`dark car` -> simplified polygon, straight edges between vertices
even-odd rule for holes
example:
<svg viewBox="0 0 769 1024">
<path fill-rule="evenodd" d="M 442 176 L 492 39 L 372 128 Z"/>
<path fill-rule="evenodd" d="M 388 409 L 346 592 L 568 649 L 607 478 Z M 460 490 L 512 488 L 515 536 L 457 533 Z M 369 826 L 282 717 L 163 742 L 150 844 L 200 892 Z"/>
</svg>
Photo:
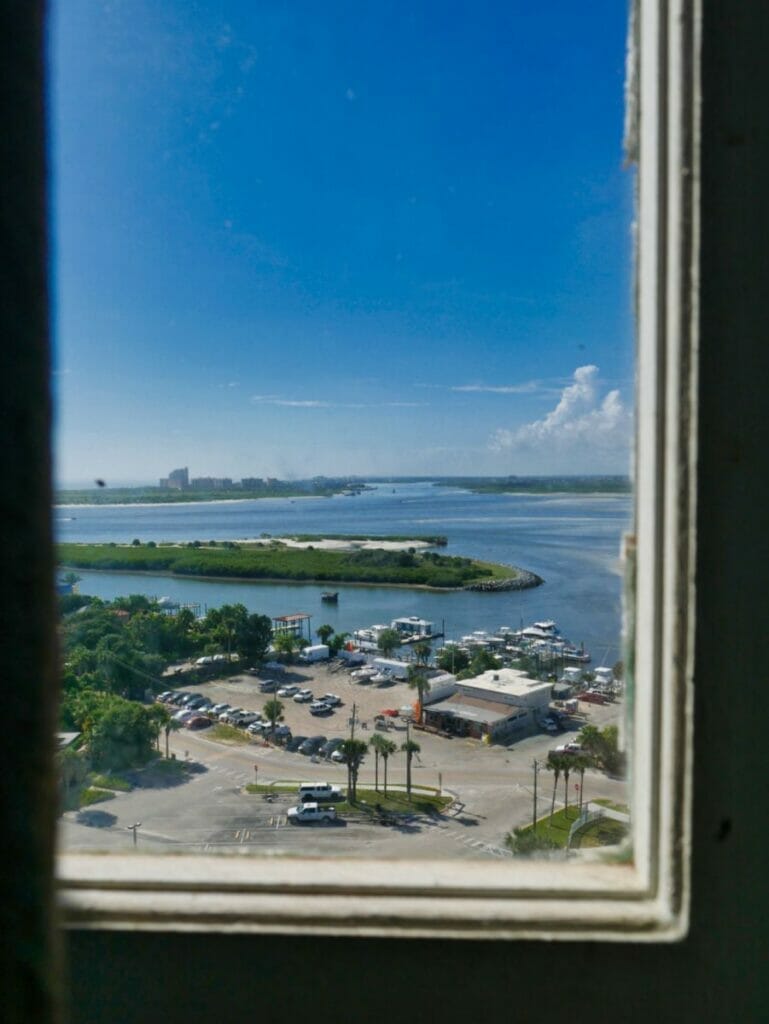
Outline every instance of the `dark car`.
<svg viewBox="0 0 769 1024">
<path fill-rule="evenodd" d="M 204 715 L 195 714 L 184 722 L 185 727 L 192 730 L 204 729 L 212 725 L 211 719 Z"/>
<path fill-rule="evenodd" d="M 194 695 L 188 691 L 179 691 L 174 694 L 170 697 L 168 702 L 175 705 L 180 706 L 185 699 Z"/>
<path fill-rule="evenodd" d="M 329 758 L 333 752 L 339 748 L 343 742 L 343 738 L 334 738 L 327 741 L 320 748 L 318 752 L 319 755 L 325 758 Z"/>
<path fill-rule="evenodd" d="M 296 735 L 286 742 L 286 750 L 290 752 L 296 752 L 301 744 L 307 740 L 307 736 Z"/>
<path fill-rule="evenodd" d="M 299 746 L 298 750 L 301 754 L 309 756 L 317 753 L 324 743 L 327 742 L 327 737 L 323 736 L 315 736 L 307 739 Z"/>
</svg>

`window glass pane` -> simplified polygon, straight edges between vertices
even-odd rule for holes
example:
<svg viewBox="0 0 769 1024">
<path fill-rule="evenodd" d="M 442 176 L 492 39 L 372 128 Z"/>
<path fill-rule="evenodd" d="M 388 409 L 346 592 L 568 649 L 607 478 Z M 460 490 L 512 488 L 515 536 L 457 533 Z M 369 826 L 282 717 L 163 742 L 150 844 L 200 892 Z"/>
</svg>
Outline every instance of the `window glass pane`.
<svg viewBox="0 0 769 1024">
<path fill-rule="evenodd" d="M 54 3 L 50 34 L 58 424 L 56 444 L 63 669 L 60 844 L 63 850 L 286 853 L 339 857 L 502 859 L 554 850 L 618 849 L 629 829 L 624 720 L 627 711 L 621 637 L 622 537 L 630 528 L 633 368 L 630 229 L 633 181 L 621 157 L 626 10 L 615 4 L 384 5 L 112 3 Z"/>
</svg>

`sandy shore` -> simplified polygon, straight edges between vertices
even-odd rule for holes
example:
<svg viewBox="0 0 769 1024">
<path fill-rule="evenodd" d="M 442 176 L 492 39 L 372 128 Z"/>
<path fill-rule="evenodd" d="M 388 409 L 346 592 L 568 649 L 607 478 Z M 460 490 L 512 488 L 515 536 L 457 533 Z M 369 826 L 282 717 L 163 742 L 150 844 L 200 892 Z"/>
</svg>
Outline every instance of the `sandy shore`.
<svg viewBox="0 0 769 1024">
<path fill-rule="evenodd" d="M 277 541 L 290 548 L 303 549 L 312 548 L 316 550 L 340 551 L 371 550 L 406 551 L 411 548 L 418 549 L 425 549 L 432 546 L 424 540 L 411 539 L 403 540 L 358 540 L 323 538 L 302 541 L 287 537 L 272 537 L 268 538 L 245 538 L 234 542 L 243 544 L 262 543 L 268 543 L 272 540 Z"/>
</svg>

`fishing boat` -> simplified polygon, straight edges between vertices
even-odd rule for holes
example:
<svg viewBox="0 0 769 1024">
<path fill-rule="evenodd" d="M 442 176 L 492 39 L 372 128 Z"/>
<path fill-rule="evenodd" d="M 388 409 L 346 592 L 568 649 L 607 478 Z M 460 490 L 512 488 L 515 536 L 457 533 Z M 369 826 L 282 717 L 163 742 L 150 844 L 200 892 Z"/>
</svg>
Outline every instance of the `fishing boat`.
<svg viewBox="0 0 769 1024">
<path fill-rule="evenodd" d="M 338 592 L 330 592 L 326 591 L 321 594 L 321 602 L 332 603 L 334 604 L 338 603 L 339 596 Z"/>
</svg>

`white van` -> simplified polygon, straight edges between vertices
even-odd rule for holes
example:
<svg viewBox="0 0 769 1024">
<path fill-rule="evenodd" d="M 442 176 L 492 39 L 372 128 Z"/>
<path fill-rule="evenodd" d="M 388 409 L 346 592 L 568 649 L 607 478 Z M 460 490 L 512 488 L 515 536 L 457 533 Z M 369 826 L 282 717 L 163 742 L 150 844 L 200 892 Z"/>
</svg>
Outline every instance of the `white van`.
<svg viewBox="0 0 769 1024">
<path fill-rule="evenodd" d="M 298 788 L 299 800 L 303 802 L 308 801 L 334 801 L 343 799 L 341 789 L 326 782 L 315 782 L 313 783 L 301 783 Z"/>
</svg>

